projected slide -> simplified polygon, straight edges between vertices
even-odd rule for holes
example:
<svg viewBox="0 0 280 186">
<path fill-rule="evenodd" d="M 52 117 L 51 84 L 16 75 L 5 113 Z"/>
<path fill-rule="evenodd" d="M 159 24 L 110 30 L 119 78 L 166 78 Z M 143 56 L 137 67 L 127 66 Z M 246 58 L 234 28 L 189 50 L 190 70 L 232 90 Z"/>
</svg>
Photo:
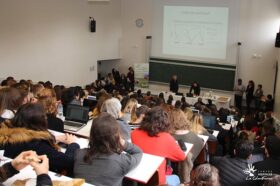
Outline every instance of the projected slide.
<svg viewBox="0 0 280 186">
<path fill-rule="evenodd" d="M 220 7 L 197 7 L 175 6 L 164 6 L 163 43 L 163 54 L 172 55 L 189 56 L 193 57 L 206 58 L 210 58 L 225 59 L 226 57 L 227 40 L 228 24 L 228 8 Z"/>
</svg>

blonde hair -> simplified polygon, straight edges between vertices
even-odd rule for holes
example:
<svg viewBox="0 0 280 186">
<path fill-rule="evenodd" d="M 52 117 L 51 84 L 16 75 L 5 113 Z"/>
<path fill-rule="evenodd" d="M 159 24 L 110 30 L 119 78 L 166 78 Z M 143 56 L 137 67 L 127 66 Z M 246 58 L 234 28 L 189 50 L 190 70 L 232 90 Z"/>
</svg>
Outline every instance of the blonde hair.
<svg viewBox="0 0 280 186">
<path fill-rule="evenodd" d="M 123 113 L 127 113 L 131 114 L 131 122 L 135 122 L 137 119 L 136 112 L 138 101 L 136 99 L 132 98 L 130 99 L 129 99 L 124 109 L 123 108 Z"/>
<path fill-rule="evenodd" d="M 171 111 L 169 115 L 170 117 L 171 129 L 171 133 L 173 133 L 177 130 L 189 130 L 191 126 L 190 127 L 190 123 L 187 118 L 183 111 L 181 109 L 177 109 L 177 108 Z"/>
<path fill-rule="evenodd" d="M 194 113 L 193 118 L 191 122 L 191 131 L 197 134 L 201 134 L 207 131 L 203 126 L 203 118 L 201 114 L 195 114 Z"/>
<path fill-rule="evenodd" d="M 43 89 L 37 93 L 38 102 L 42 105 L 44 109 L 47 114 L 52 114 L 56 115 L 57 113 L 57 101 L 55 91 L 53 89 L 45 88 Z"/>
<path fill-rule="evenodd" d="M 191 121 L 193 117 L 194 114 L 193 113 L 192 109 L 187 107 L 187 108 L 184 109 L 184 112 L 186 116 L 188 121 Z"/>
</svg>

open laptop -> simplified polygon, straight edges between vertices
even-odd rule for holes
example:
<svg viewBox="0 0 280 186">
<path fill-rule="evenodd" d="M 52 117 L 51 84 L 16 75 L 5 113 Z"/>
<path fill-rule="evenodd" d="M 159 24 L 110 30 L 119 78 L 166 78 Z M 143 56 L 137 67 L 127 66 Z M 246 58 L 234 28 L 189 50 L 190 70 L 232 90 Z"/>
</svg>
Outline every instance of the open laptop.
<svg viewBox="0 0 280 186">
<path fill-rule="evenodd" d="M 64 124 L 64 130 L 76 132 L 86 125 L 88 121 L 89 117 L 88 115 L 89 109 L 88 107 L 84 107 L 79 105 L 68 105 L 67 107 L 65 119 Z"/>
<path fill-rule="evenodd" d="M 97 103 L 97 100 L 91 99 L 84 99 L 83 102 L 83 106 L 85 107 L 89 107 L 90 110 L 92 110 L 96 107 Z"/>
</svg>

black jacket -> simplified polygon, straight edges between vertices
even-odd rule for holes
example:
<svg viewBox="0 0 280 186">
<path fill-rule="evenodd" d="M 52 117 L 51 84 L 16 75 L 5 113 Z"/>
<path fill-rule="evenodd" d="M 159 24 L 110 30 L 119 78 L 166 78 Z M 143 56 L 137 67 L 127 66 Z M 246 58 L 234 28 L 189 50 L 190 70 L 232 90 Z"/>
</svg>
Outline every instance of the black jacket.
<svg viewBox="0 0 280 186">
<path fill-rule="evenodd" d="M 47 114 L 48 128 L 48 129 L 60 132 L 62 132 L 63 134 L 64 130 L 64 122 L 62 120 L 51 114 Z"/>
<path fill-rule="evenodd" d="M 177 93 L 179 88 L 178 81 L 178 80 L 171 79 L 170 82 L 170 91 L 176 93 Z"/>
<path fill-rule="evenodd" d="M 18 171 L 12 167 L 11 162 L 5 164 L 1 167 L 0 168 L 0 186 L 2 182 L 20 172 Z M 37 176 L 37 186 L 51 186 L 52 184 L 51 178 L 46 174 L 42 174 Z"/>
<path fill-rule="evenodd" d="M 246 160 L 242 159 L 226 157 L 215 157 L 211 160 L 211 164 L 212 164 L 219 170 L 220 182 L 222 186 L 245 186 L 250 185 L 250 181 L 245 180 L 247 176 L 244 172 L 245 169 L 248 169 L 248 164 Z"/>
<path fill-rule="evenodd" d="M 79 145 L 75 143 L 70 144 L 67 148 L 65 154 L 57 150 L 59 148 L 53 143 L 54 139 L 52 135 L 47 131 L 38 131 L 30 130 L 23 128 L 0 128 L 0 145 L 3 145 L 5 150 L 4 155 L 10 158 L 14 158 L 22 152 L 25 151 L 31 150 L 35 151 L 38 155 L 45 155 L 49 158 L 49 162 L 50 170 L 54 172 L 60 172 L 65 170 L 69 173 L 72 173 L 74 160 L 74 154 L 77 149 L 79 149 Z"/>
</svg>

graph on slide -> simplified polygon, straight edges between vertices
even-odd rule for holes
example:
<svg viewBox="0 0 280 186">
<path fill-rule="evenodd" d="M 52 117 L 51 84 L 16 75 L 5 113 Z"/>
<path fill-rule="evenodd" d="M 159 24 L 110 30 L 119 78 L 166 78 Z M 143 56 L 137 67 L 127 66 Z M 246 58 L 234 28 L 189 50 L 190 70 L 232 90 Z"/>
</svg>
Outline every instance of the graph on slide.
<svg viewBox="0 0 280 186">
<path fill-rule="evenodd" d="M 171 29 L 170 38 L 170 44 L 173 45 L 178 45 L 195 46 L 216 45 L 220 44 L 221 40 L 221 38 L 219 34 L 220 33 L 221 25 L 217 23 L 213 23 L 193 22 L 175 22 L 173 23 L 174 25 L 172 31 Z"/>
</svg>

